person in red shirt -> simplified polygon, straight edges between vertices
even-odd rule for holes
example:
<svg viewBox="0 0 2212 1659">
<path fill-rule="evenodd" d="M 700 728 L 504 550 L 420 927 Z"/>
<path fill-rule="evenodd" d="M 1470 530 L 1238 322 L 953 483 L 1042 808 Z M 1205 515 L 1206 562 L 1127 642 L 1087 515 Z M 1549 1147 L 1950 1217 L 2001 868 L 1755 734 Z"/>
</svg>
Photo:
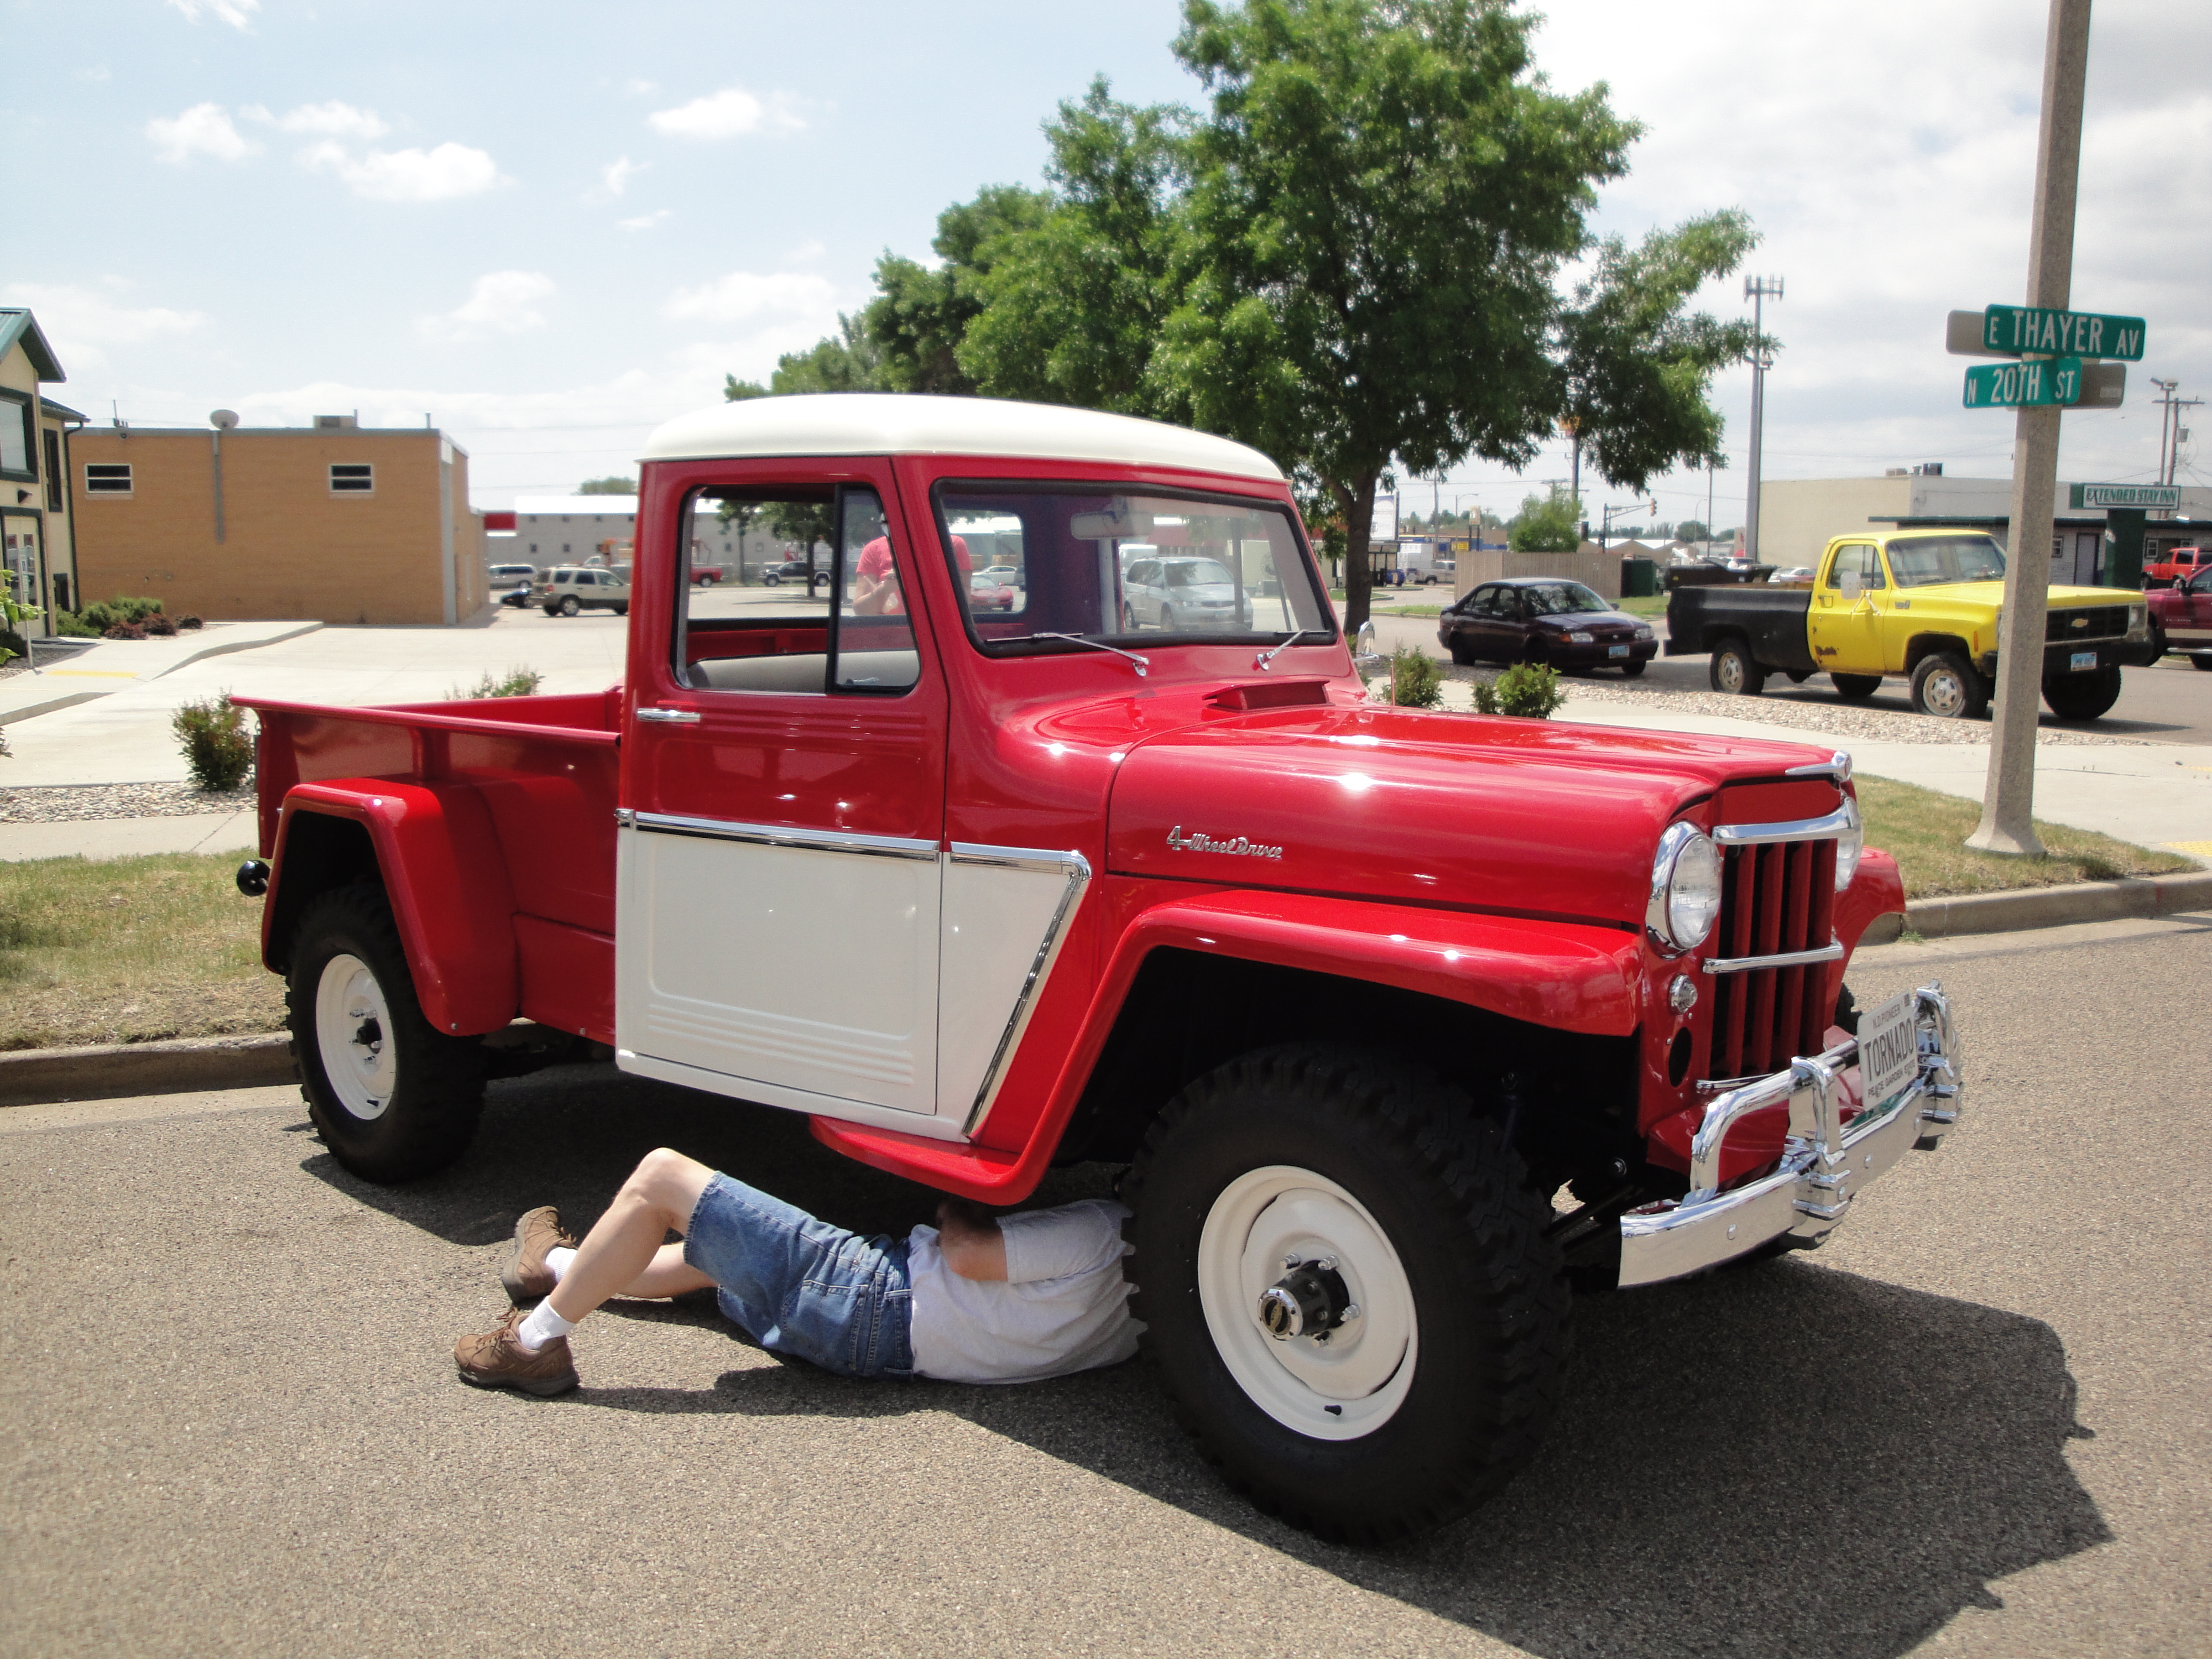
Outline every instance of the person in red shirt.
<svg viewBox="0 0 2212 1659">
<path fill-rule="evenodd" d="M 852 596 L 854 613 L 860 615 L 901 615 L 906 611 L 897 572 L 888 537 L 878 537 L 865 544 L 855 568 Z M 964 538 L 956 535 L 951 539 L 963 587 L 971 574 L 970 555 Z"/>
</svg>

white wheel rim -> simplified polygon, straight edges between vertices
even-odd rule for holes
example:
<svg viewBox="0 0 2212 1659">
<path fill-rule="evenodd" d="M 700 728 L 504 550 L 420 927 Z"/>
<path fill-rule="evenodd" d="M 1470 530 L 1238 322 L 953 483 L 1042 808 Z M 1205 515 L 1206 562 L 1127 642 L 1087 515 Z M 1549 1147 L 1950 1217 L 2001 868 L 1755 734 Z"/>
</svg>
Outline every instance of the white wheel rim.
<svg viewBox="0 0 2212 1659">
<path fill-rule="evenodd" d="M 1215 1200 L 1202 1231 L 1196 1271 L 1201 1306 L 1217 1352 L 1243 1392 L 1273 1419 L 1304 1436 L 1331 1442 L 1357 1439 L 1382 1428 L 1404 1403 L 1417 1366 L 1418 1327 L 1411 1288 L 1399 1256 L 1382 1228 L 1360 1202 L 1338 1183 L 1305 1169 L 1279 1165 L 1254 1170 L 1231 1182 Z M 1304 1262 L 1333 1255 L 1358 1315 L 1325 1335 L 1278 1340 L 1259 1322 L 1260 1297 L 1285 1274 L 1286 1257 Z"/>
<path fill-rule="evenodd" d="M 337 1101 L 350 1115 L 363 1121 L 375 1121 L 387 1109 L 397 1082 L 397 1053 L 391 1036 L 389 1006 L 374 974 L 358 957 L 340 953 L 326 963 L 318 984 L 315 1007 L 318 1048 L 325 1074 Z"/>
<path fill-rule="evenodd" d="M 1947 669 L 1938 669 L 1927 676 L 1923 685 L 1923 703 L 1928 713 L 1943 718 L 1955 717 L 1963 711 L 1965 702 L 1964 688 L 1956 674 Z"/>
<path fill-rule="evenodd" d="M 1732 654 L 1723 654 L 1719 660 L 1717 678 L 1724 692 L 1735 693 L 1740 691 L 1744 683 L 1744 677 L 1740 660 Z"/>
</svg>

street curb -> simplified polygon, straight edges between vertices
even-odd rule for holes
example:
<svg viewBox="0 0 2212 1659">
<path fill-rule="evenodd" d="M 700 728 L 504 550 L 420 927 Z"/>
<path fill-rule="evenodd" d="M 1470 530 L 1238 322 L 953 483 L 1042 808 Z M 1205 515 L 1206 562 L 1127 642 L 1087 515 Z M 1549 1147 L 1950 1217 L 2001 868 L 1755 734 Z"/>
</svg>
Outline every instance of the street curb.
<svg viewBox="0 0 2212 1659">
<path fill-rule="evenodd" d="M 1862 945 L 1892 943 L 1908 929 L 1926 939 L 2006 932 L 2132 918 L 2150 918 L 2212 908 L 2212 870 L 2153 878 L 2079 884 L 1993 893 L 1924 899 L 1909 903 L 1905 911 L 1879 916 L 1862 937 Z"/>
<path fill-rule="evenodd" d="M 0 1052 L 0 1108 L 198 1091 L 215 1091 L 282 1084 L 297 1080 L 287 1033 L 276 1033 L 123 1044 Z"/>
</svg>

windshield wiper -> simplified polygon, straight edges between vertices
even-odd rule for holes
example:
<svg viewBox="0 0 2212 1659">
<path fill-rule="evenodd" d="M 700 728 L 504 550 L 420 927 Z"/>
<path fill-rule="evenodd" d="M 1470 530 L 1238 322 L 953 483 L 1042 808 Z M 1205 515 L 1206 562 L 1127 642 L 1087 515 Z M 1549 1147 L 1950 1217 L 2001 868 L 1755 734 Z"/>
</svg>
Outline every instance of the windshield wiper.
<svg viewBox="0 0 2212 1659">
<path fill-rule="evenodd" d="M 1064 641 L 1121 656 L 1134 664 L 1139 678 L 1147 677 L 1149 659 L 1145 656 L 1126 651 L 1083 635 L 1060 632 L 1036 632 L 1028 637 L 1034 639 L 1044 639 Z"/>
<path fill-rule="evenodd" d="M 1253 666 L 1264 672 L 1271 670 L 1272 659 L 1308 634 L 1321 634 L 1323 630 L 1303 628 L 1294 631 L 1275 647 L 1255 654 Z"/>
</svg>

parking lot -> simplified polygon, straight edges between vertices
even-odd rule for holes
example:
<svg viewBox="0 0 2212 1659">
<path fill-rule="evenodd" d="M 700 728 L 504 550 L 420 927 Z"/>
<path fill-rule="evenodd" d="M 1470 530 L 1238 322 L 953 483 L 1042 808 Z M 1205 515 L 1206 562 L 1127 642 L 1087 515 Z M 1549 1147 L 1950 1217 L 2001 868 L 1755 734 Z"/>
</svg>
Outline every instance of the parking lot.
<svg viewBox="0 0 2212 1659">
<path fill-rule="evenodd" d="M 480 1140 L 453 1170 L 399 1189 L 362 1186 L 327 1158 L 289 1089 L 0 1112 L 0 1310 L 9 1407 L 0 1429 L 0 1653 L 945 1653 L 1732 1655 L 2179 1654 L 2203 1651 L 2212 1564 L 2208 1162 L 2195 1091 L 2163 1044 L 2097 1036 L 2137 1027 L 2141 986 L 2212 982 L 2212 920 L 2197 918 L 1865 951 L 1852 975 L 1863 1002 L 1940 975 L 1962 1008 L 1972 1115 L 1936 1155 L 1908 1158 L 1823 1251 L 1654 1290 L 1582 1300 L 1564 1409 L 1535 1464 L 1484 1511 L 1407 1547 L 1367 1551 L 1325 1546 L 1255 1512 L 1190 1451 L 1143 1363 L 1024 1389 L 848 1382 L 768 1357 L 696 1304 L 611 1309 L 577 1334 L 583 1390 L 550 1402 L 466 1389 L 452 1375 L 450 1344 L 504 1305 L 495 1276 L 514 1214 L 541 1201 L 587 1220 L 642 1150 L 674 1143 L 850 1225 L 900 1231 L 927 1214 L 926 1194 L 828 1155 L 794 1118 L 580 1068 L 496 1085 Z M 1057 1171 L 1039 1201 L 1103 1191 L 1109 1170 Z"/>
</svg>

